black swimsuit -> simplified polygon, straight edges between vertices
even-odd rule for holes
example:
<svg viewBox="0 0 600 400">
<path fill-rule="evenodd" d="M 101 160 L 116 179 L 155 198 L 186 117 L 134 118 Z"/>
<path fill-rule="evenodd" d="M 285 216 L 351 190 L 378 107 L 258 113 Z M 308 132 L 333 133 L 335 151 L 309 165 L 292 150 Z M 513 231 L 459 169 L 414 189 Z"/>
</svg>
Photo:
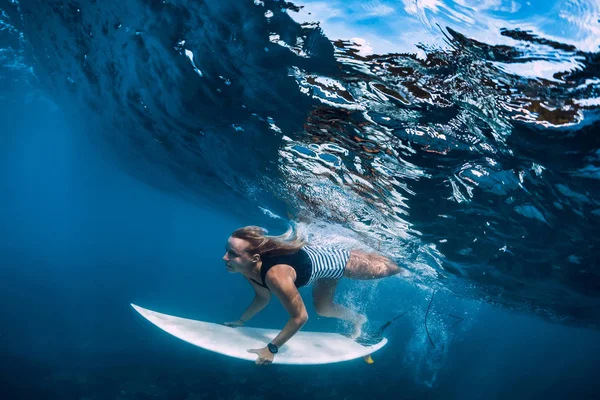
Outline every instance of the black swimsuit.
<svg viewBox="0 0 600 400">
<path fill-rule="evenodd" d="M 261 286 L 268 289 L 265 280 L 266 275 L 269 269 L 275 265 L 282 264 L 291 266 L 296 271 L 296 277 L 295 286 L 299 288 L 307 284 L 311 278 L 312 264 L 308 254 L 302 248 L 300 250 L 292 254 L 271 256 L 265 256 L 262 261 L 261 271 L 260 272 L 262 283 L 250 278 L 252 281 Z"/>
</svg>

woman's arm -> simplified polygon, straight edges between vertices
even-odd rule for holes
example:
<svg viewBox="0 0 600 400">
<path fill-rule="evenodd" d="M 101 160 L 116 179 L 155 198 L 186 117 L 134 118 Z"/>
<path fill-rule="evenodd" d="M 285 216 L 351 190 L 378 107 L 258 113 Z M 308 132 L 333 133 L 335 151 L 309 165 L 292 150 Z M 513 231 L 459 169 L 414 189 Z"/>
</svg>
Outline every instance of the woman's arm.
<svg viewBox="0 0 600 400">
<path fill-rule="evenodd" d="M 302 299 L 294 283 L 295 277 L 295 272 L 293 268 L 287 265 L 280 264 L 272 267 L 268 272 L 265 278 L 265 281 L 272 293 L 276 295 L 290 315 L 290 318 L 282 330 L 271 342 L 275 346 L 280 347 L 296 334 L 308 320 L 308 315 Z M 260 365 L 264 365 L 272 363 L 275 354 L 267 347 L 260 349 L 250 349 L 249 352 L 257 354 L 256 364 Z"/>
<path fill-rule="evenodd" d="M 307 311 L 301 296 L 296 287 L 291 273 L 292 268 L 286 265 L 278 265 L 271 268 L 268 273 L 265 280 L 272 292 L 278 297 L 286 311 L 290 314 L 290 318 L 280 333 L 273 339 L 271 343 L 279 347 L 288 341 L 293 335 L 297 333 L 308 320 L 308 316 Z"/>
<path fill-rule="evenodd" d="M 251 284 L 254 289 L 255 293 L 254 298 L 252 302 L 243 313 L 240 318 L 236 321 L 224 323 L 226 325 L 234 327 L 243 325 L 266 307 L 266 305 L 270 302 L 271 294 L 266 288 L 262 288 L 246 278 Z"/>
</svg>

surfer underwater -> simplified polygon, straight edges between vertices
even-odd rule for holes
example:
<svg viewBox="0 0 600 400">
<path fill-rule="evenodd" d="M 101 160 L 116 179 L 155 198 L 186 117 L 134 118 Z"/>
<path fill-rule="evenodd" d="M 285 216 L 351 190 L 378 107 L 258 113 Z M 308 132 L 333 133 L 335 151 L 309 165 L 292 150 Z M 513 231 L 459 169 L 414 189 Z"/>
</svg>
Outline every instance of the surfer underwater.
<svg viewBox="0 0 600 400">
<path fill-rule="evenodd" d="M 378 279 L 400 274 L 409 275 L 407 271 L 388 258 L 376 253 L 365 252 L 361 250 L 311 246 L 292 229 L 280 236 L 266 236 L 267 230 L 257 226 L 246 226 L 234 231 L 228 239 L 223 259 L 229 272 L 243 274 L 255 291 L 254 299 L 238 320 L 224 324 L 233 327 L 242 326 L 264 308 L 269 302 L 273 293 L 291 316 L 280 333 L 264 348 L 247 350 L 257 355 L 256 364 L 263 365 L 272 363 L 278 349 L 297 333 L 308 320 L 308 313 L 298 289 L 307 285 L 314 284 L 312 293 L 314 306 L 318 315 L 348 321 L 354 325 L 351 338 L 356 339 L 361 335 L 362 327 L 367 321 L 366 317 L 334 302 L 334 297 L 337 284 L 341 278 L 364 280 Z"/>
</svg>

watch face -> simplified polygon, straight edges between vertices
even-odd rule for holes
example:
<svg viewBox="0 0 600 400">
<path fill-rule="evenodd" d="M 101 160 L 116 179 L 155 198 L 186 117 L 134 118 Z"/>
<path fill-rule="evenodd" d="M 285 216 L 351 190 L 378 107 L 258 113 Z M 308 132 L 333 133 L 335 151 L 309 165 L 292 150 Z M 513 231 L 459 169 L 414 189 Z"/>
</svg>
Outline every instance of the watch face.
<svg viewBox="0 0 600 400">
<path fill-rule="evenodd" d="M 278 347 L 276 345 L 269 343 L 267 347 L 268 347 L 269 351 L 274 354 L 276 354 L 278 351 Z"/>
</svg>

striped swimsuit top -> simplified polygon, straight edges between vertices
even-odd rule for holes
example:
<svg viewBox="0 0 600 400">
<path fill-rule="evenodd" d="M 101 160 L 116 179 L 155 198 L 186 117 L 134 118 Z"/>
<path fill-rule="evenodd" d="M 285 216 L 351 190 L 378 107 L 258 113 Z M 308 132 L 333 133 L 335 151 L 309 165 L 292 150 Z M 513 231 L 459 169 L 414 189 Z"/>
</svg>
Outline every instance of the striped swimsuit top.
<svg viewBox="0 0 600 400">
<path fill-rule="evenodd" d="M 250 278 L 250 279 L 257 284 L 268 289 L 265 280 L 266 275 L 269 269 L 275 265 L 282 264 L 288 265 L 295 269 L 296 275 L 295 287 L 299 288 L 303 286 L 311 284 L 318 279 L 326 278 L 333 279 L 339 279 L 343 276 L 346 264 L 350 256 L 350 250 L 326 247 L 305 246 L 295 253 L 285 255 L 265 256 L 263 259 L 260 273 L 262 283 Z"/>
</svg>

